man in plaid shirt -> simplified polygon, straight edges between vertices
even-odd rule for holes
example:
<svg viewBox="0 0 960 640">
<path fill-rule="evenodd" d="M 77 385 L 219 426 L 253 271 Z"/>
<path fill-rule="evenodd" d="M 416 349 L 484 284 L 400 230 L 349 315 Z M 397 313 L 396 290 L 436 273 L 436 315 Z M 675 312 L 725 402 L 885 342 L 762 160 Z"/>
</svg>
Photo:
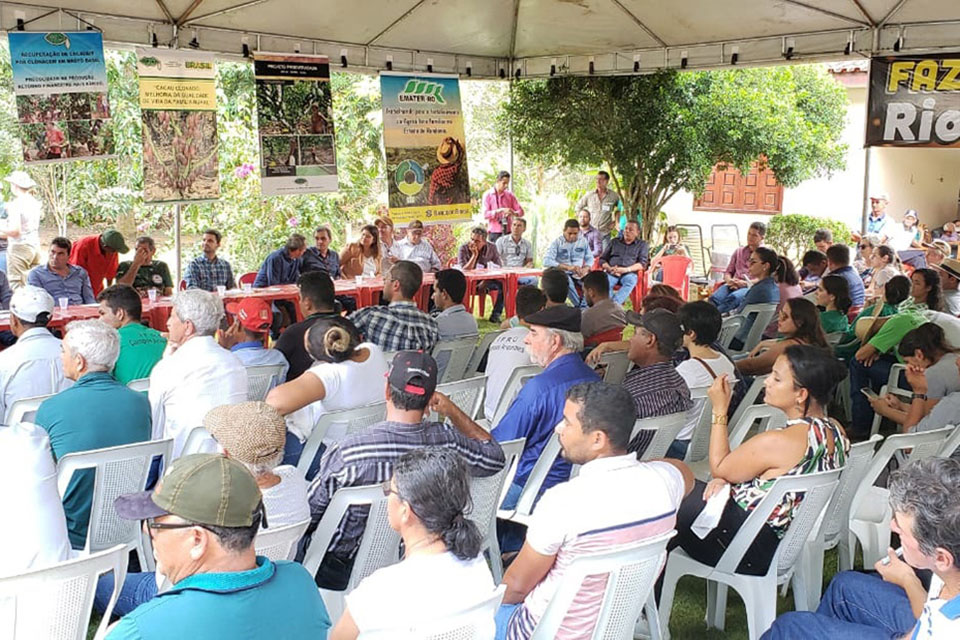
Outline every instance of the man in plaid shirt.
<svg viewBox="0 0 960 640">
<path fill-rule="evenodd" d="M 234 276 L 229 262 L 216 256 L 222 237 L 220 232 L 214 229 L 208 229 L 204 231 L 202 240 L 203 254 L 190 262 L 185 270 L 184 279 L 188 289 L 197 288 L 212 292 L 217 291 L 217 286 L 221 285 L 229 289 L 234 288 Z"/>
<path fill-rule="evenodd" d="M 384 275 L 383 296 L 389 306 L 370 306 L 355 311 L 349 317 L 366 341 L 376 344 L 385 351 L 421 350 L 429 353 L 441 337 L 436 321 L 427 314 L 419 310 L 413 300 L 422 283 L 423 271 L 413 262 L 400 260 Z"/>
</svg>

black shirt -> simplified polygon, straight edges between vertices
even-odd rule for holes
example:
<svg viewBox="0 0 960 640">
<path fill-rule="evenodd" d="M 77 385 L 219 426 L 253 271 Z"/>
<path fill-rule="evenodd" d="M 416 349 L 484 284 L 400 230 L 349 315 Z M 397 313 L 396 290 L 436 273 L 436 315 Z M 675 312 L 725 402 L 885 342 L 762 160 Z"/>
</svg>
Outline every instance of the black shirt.
<svg viewBox="0 0 960 640">
<path fill-rule="evenodd" d="M 307 331 L 318 319 L 339 316 L 337 312 L 321 312 L 310 315 L 302 321 L 291 325 L 283 331 L 273 347 L 280 351 L 287 359 L 289 366 L 286 381 L 294 380 L 313 365 L 315 361 L 306 350 L 304 344 L 304 337 Z"/>
</svg>

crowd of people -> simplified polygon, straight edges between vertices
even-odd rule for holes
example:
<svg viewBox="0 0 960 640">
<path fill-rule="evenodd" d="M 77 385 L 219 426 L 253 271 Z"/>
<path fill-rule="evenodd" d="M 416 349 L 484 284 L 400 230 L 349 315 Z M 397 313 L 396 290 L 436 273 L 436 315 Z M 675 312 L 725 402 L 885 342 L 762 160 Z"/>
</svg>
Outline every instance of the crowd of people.
<svg viewBox="0 0 960 640">
<path fill-rule="evenodd" d="M 0 414 L 21 399 L 45 395 L 33 420 L 0 428 L 0 474 L 19 487 L 17 516 L 0 535 L 19 551 L 0 560 L 0 577 L 37 569 L 74 557 L 86 544 L 93 505 L 94 471 L 77 472 L 60 497 L 52 466 L 67 454 L 154 440 L 172 439 L 172 459 L 154 465 L 146 492 L 122 496 L 111 506 L 121 518 L 142 521 L 156 560 L 156 571 L 134 564 L 120 585 L 108 574 L 98 582 L 94 607 L 106 612 L 117 589 L 111 638 L 252 635 L 341 639 L 410 627 L 458 613 L 490 598 L 496 587 L 471 510 L 470 479 L 496 475 L 508 464 L 501 442 L 524 439 L 501 509 L 515 509 L 546 446 L 558 438 L 561 453 L 549 466 L 529 522 L 498 522 L 505 592 L 496 617 L 483 622 L 481 637 L 530 638 L 574 559 L 625 547 L 677 530 L 668 546 L 714 566 L 779 478 L 844 468 L 852 443 L 868 438 L 877 415 L 905 433 L 952 425 L 960 405 L 960 319 L 946 301 L 957 297 L 960 263 L 950 255 L 960 238 L 934 243 L 916 231 L 917 213 L 909 211 L 902 224 L 889 221 L 880 195 L 856 252 L 818 230 L 798 272 L 791 260 L 764 245 L 766 226 L 756 221 L 709 299 L 687 302 L 673 286 L 655 284 L 634 310 L 624 308 L 634 289 L 668 255 L 689 255 L 676 228 L 668 228 L 663 246 L 651 251 L 633 220 L 616 233 L 617 196 L 603 171 L 545 254 L 542 275 L 520 282 L 513 317 L 502 319 L 505 292 L 496 279 L 482 285 L 497 298 L 490 319 L 503 327 L 479 363 L 485 378 L 484 424 L 437 388 L 446 363 L 430 354 L 439 341 L 479 335 L 477 318 L 465 309 L 466 269 L 532 266 L 534 257 L 521 207 L 503 171 L 481 201 L 487 226 L 474 227 L 452 265 L 443 265 L 416 220 L 395 240 L 391 218 L 381 215 L 338 253 L 329 226 L 316 228 L 313 247 L 298 233 L 264 259 L 252 286 L 298 285 L 298 307 L 249 297 L 225 305 L 217 291 L 237 285 L 230 263 L 217 255 L 224 237 L 214 228 L 203 233 L 202 254 L 189 263 L 166 328 L 143 325 L 144 297 L 172 293 L 170 273 L 149 236 L 136 239 L 134 260 L 118 263 L 127 243 L 116 229 L 78 239 L 54 238 L 43 266 L 27 200 L 16 206 L 21 232 L 9 234 L 9 249 L 11 346 L 0 352 Z M 765 637 L 902 637 L 952 637 L 960 628 L 960 460 L 937 458 L 904 465 L 888 477 L 894 531 L 904 551 L 875 566 L 876 574 L 846 572 L 836 575 L 817 611 L 781 615 Z M 368 576 L 345 596 L 343 611 L 331 615 L 316 588 L 343 591 L 349 583 L 370 511 L 351 506 L 325 548 L 309 550 L 314 533 L 340 489 L 382 485 L 390 526 L 402 539 L 402 560 Z M 737 570 L 748 575 L 765 575 L 804 497 L 790 493 L 769 516 Z M 731 445 L 729 420 L 756 376 L 764 376 L 762 402 L 786 415 L 786 425 Z M 256 532 L 310 521 L 295 558 L 321 554 L 317 571 L 256 555 Z M 379 404 L 385 418 L 361 430 L 332 425 L 312 459 L 301 460 L 319 418 L 331 412 Z M 597 621 L 605 585 L 585 582 L 558 636 L 589 637 Z M 336 278 L 382 277 L 382 304 L 358 308 L 336 294 Z M 682 414 L 683 425 L 661 459 L 645 457 L 656 432 L 634 428 L 638 420 Z M 704 411 L 709 413 L 709 483 L 698 480 L 685 460 Z M 97 302 L 99 318 L 72 322 L 57 336 L 47 328 L 61 298 L 68 304 Z M 247 366 L 277 365 L 279 381 L 262 400 L 248 400 Z M 876 394 L 896 362 L 903 362 L 910 401 Z M 631 364 L 621 383 L 602 382 L 602 356 L 620 351 Z M 532 363 L 541 369 L 502 407 L 500 401 L 513 370 Z M 758 304 L 779 306 L 758 345 L 745 344 L 760 313 L 747 308 Z M 839 385 L 850 379 L 851 420 L 841 424 L 832 408 Z M 415 304 L 426 272 L 434 272 L 430 314 Z M 729 344 L 720 344 L 725 316 L 743 315 L 741 327 Z M 708 505 L 719 501 L 718 522 L 706 532 L 697 524 Z M 33 198 L 24 176 L 10 176 L 19 198 Z M 126 385 L 147 379 L 145 394 Z"/>
</svg>

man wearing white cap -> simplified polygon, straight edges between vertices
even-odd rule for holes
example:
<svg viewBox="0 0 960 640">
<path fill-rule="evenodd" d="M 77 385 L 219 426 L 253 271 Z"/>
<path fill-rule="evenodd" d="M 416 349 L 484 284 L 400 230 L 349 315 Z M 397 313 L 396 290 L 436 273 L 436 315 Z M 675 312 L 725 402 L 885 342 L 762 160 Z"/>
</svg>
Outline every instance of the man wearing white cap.
<svg viewBox="0 0 960 640">
<path fill-rule="evenodd" d="M 0 237 L 8 240 L 7 272 L 11 288 L 16 289 L 25 284 L 27 271 L 40 264 L 40 249 L 39 226 L 43 213 L 42 204 L 32 195 L 36 184 L 25 171 L 14 171 L 5 180 L 10 183 L 14 199 L 6 205 L 7 215 L 7 226 L 0 230 Z"/>
<path fill-rule="evenodd" d="M 887 244 L 894 236 L 896 229 L 896 223 L 893 219 L 886 215 L 886 208 L 889 202 L 889 196 L 885 193 L 875 193 L 870 197 L 871 211 L 867 219 L 866 234 L 872 234 L 880 237 L 880 244 Z"/>
<path fill-rule="evenodd" d="M 11 331 L 18 339 L 16 343 L 0 353 L 0 416 L 5 424 L 8 410 L 15 401 L 24 398 L 58 393 L 72 384 L 64 378 L 61 357 L 61 342 L 45 328 L 53 315 L 54 300 L 46 291 L 38 287 L 24 285 L 13 294 L 10 305 L 10 317 Z"/>
</svg>

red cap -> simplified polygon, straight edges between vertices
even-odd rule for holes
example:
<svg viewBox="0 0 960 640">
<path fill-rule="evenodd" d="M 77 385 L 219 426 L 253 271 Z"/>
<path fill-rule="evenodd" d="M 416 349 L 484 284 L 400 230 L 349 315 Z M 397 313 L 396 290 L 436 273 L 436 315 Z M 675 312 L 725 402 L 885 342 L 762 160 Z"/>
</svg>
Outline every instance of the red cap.
<svg viewBox="0 0 960 640">
<path fill-rule="evenodd" d="M 272 323 L 272 312 L 269 304 L 261 298 L 251 298 L 245 298 L 238 302 L 231 302 L 226 305 L 227 312 L 237 317 L 242 327 L 252 332 L 261 333 L 267 331 L 270 327 Z"/>
</svg>

